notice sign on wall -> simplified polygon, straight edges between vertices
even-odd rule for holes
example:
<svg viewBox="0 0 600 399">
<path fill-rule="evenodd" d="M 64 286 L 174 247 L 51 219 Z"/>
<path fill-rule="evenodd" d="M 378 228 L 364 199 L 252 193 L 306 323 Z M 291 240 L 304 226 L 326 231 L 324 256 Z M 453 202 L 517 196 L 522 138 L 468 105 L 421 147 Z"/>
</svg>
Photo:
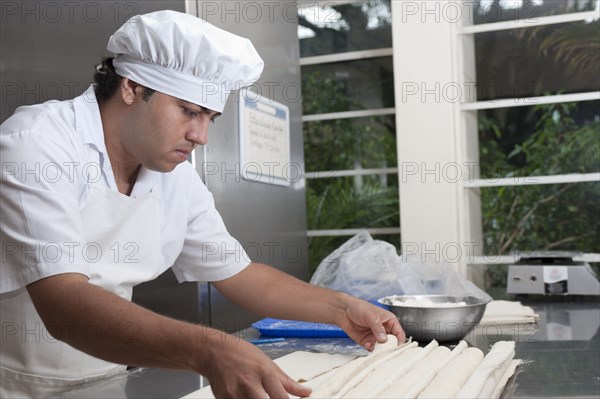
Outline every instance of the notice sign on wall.
<svg viewBox="0 0 600 399">
<path fill-rule="evenodd" d="M 240 103 L 240 150 L 241 174 L 244 179 L 259 182 L 280 185 L 290 185 L 289 169 L 290 163 L 290 141 L 289 110 L 286 106 L 250 92 L 242 97 Z"/>
</svg>

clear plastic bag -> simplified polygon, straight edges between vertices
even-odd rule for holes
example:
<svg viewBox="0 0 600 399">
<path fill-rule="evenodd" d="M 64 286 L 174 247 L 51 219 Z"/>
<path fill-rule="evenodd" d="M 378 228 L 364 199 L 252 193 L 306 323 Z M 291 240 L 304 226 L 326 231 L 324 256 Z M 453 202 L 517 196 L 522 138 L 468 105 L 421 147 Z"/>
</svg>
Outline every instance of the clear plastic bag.
<svg viewBox="0 0 600 399">
<path fill-rule="evenodd" d="M 398 257 L 396 249 L 393 245 L 383 241 L 375 240 L 366 232 L 362 232 L 350 239 L 323 260 L 315 272 L 309 283 L 348 293 L 360 298 L 370 300 L 375 300 L 383 296 L 397 294 L 400 287 L 397 277 Z"/>
<path fill-rule="evenodd" d="M 492 299 L 486 292 L 482 290 L 470 281 L 464 278 L 447 262 L 429 263 L 425 263 L 417 258 L 401 258 L 400 265 L 398 269 L 398 279 L 399 283 L 402 288 L 402 295 L 443 295 L 472 296 L 482 298 Z"/>
<path fill-rule="evenodd" d="M 467 295 L 492 299 L 487 294 L 472 283 L 459 275 L 449 263 L 424 263 L 415 258 L 404 259 L 398 255 L 395 247 L 387 242 L 375 240 L 366 232 L 362 232 L 347 241 L 323 260 L 315 272 L 309 283 L 345 292 L 360 298 L 373 301 L 385 296 L 392 295 Z"/>
</svg>

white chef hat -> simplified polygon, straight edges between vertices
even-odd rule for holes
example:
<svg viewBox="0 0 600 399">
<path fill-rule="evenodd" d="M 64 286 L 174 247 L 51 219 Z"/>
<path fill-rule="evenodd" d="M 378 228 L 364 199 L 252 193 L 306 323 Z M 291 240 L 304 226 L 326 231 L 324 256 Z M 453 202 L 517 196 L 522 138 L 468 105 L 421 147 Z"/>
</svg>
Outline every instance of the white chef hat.
<svg viewBox="0 0 600 399">
<path fill-rule="evenodd" d="M 260 77 L 265 64 L 249 40 L 218 28 L 199 18 L 192 15 L 169 10 L 164 10 L 132 17 L 110 37 L 107 49 L 115 54 L 113 64 L 118 74 L 157 91 L 188 101 L 218 112 L 222 112 L 230 92 L 251 85 Z"/>
</svg>

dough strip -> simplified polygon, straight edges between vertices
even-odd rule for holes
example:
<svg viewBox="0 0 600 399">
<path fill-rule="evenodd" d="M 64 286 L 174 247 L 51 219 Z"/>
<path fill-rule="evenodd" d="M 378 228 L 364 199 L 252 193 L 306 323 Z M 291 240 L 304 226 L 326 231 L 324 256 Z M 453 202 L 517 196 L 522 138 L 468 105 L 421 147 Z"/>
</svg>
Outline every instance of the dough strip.
<svg viewBox="0 0 600 399">
<path fill-rule="evenodd" d="M 332 398 L 337 399 L 342 398 L 346 393 L 357 385 L 366 378 L 368 374 L 372 372 L 376 368 L 402 354 L 408 349 L 419 345 L 415 342 L 411 342 L 411 343 L 403 346 L 400 350 L 396 350 L 391 353 L 387 352 L 373 361 L 363 364 L 364 368 L 356 373 L 344 383 L 339 391 L 332 396 Z"/>
<path fill-rule="evenodd" d="M 397 347 L 397 340 L 395 336 L 388 335 L 388 340 L 385 344 L 377 345 L 372 353 L 366 356 L 358 358 L 342 366 L 334 375 L 315 388 L 309 398 L 331 398 L 341 390 L 347 382 L 351 380 L 360 373 L 362 369 L 387 356 L 396 352 L 402 352 L 413 344 L 404 344 Z M 388 347 L 395 342 L 396 346 Z"/>
<path fill-rule="evenodd" d="M 441 399 L 454 398 L 456 394 L 463 386 L 474 371 L 482 361 L 484 357 L 483 352 L 477 348 L 465 348 L 459 355 L 449 362 L 440 370 L 436 376 L 422 392 L 418 396 L 419 399 Z"/>
<path fill-rule="evenodd" d="M 503 391 L 505 386 L 510 378 L 515 373 L 516 369 L 523 361 L 516 359 L 511 361 L 508 367 L 502 376 L 499 380 L 490 397 L 490 398 L 497 399 L 499 398 Z"/>
<path fill-rule="evenodd" d="M 390 386 L 377 396 L 383 398 L 408 398 L 407 394 L 414 390 L 414 385 L 421 385 L 419 382 L 428 371 L 435 367 L 435 365 L 447 358 L 451 351 L 447 348 L 438 346 L 426 357 L 414 365 L 414 367 L 406 374 L 389 385 Z M 416 392 L 414 395 L 415 396 L 420 392 Z"/>
<path fill-rule="evenodd" d="M 434 363 L 432 367 L 428 368 L 426 372 L 422 374 L 422 376 L 417 383 L 413 384 L 410 389 L 406 392 L 405 397 L 408 398 L 416 398 L 431 382 L 436 376 L 441 369 L 447 364 L 454 359 L 467 348 L 468 344 L 464 341 L 460 341 L 460 343 L 441 361 Z"/>
<path fill-rule="evenodd" d="M 488 399 L 489 397 L 514 357 L 515 341 L 499 341 L 493 345 L 491 349 L 460 391 L 457 393 L 456 397 L 465 398 L 477 398 L 483 396 Z"/>
<path fill-rule="evenodd" d="M 395 374 L 399 377 L 403 374 L 408 371 L 412 364 L 411 359 L 417 355 L 424 349 L 418 348 L 416 342 L 413 347 L 406 350 L 401 354 L 385 364 L 381 365 L 375 369 L 362 381 L 344 395 L 344 398 L 355 398 L 360 399 L 374 397 L 378 394 L 378 389 L 381 384 L 381 381 L 387 381 L 393 378 L 395 379 Z"/>
</svg>

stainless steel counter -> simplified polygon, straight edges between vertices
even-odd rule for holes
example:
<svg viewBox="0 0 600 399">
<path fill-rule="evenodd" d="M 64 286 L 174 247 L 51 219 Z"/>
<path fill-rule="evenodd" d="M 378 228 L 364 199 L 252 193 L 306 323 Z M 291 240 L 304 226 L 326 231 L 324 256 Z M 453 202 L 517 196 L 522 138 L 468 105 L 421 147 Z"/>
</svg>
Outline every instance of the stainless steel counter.
<svg viewBox="0 0 600 399">
<path fill-rule="evenodd" d="M 495 342 L 502 340 L 516 340 L 516 357 L 525 361 L 516 374 L 509 382 L 503 394 L 503 398 L 600 398 L 600 304 L 584 302 L 529 302 L 541 317 L 537 327 L 487 325 L 479 327 L 466 338 L 470 345 L 478 347 L 486 353 Z M 69 398 L 179 398 L 196 390 L 207 384 L 206 380 L 196 374 L 156 369 L 138 369 L 130 372 L 125 376 L 93 385 L 63 396 Z M 284 341 L 259 346 L 273 359 L 298 350 L 343 353 L 367 353 L 349 339 L 307 339 L 291 338 Z M 252 339 L 258 336 L 255 330 L 249 329 L 241 332 L 243 339 Z"/>
</svg>

